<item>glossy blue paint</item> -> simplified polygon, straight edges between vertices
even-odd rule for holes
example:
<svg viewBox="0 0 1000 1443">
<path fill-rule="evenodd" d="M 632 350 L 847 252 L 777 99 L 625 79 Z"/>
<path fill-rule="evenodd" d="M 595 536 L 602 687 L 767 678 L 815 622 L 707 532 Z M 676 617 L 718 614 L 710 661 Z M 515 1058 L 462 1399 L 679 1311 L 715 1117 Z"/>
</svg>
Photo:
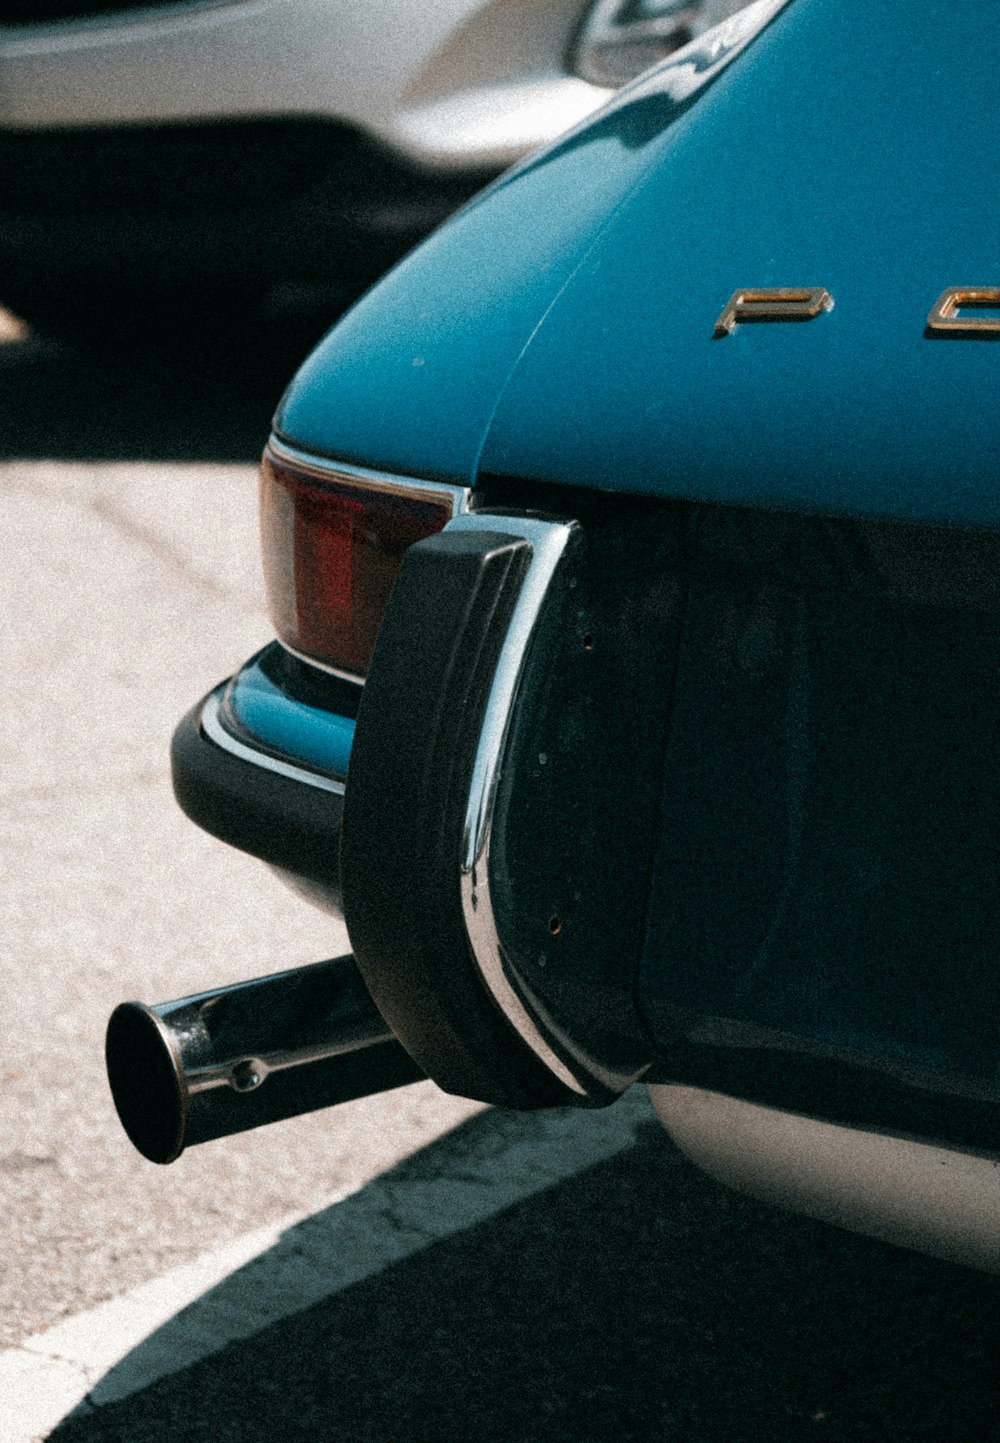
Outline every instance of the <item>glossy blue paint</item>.
<svg viewBox="0 0 1000 1443">
<path fill-rule="evenodd" d="M 1000 285 L 1000 100 L 1000 33 L 984 0 L 871 7 L 852 0 L 797 0 L 684 120 L 664 135 L 659 163 L 639 195 L 613 220 L 523 356 L 498 408 L 482 459 L 484 469 L 587 485 L 749 505 L 987 525 L 1000 523 L 996 404 L 1000 374 L 1000 346 L 979 340 L 932 341 L 923 334 L 928 311 L 947 285 Z M 836 308 L 807 323 L 747 324 L 716 340 L 712 325 L 737 286 L 825 286 Z"/>
<path fill-rule="evenodd" d="M 247 742 L 260 744 L 264 750 L 289 758 L 297 765 L 313 768 L 335 778 L 345 779 L 355 725 L 353 720 L 306 704 L 292 697 L 268 677 L 255 657 L 243 667 L 230 684 L 225 697 L 224 709 Z"/>
<path fill-rule="evenodd" d="M 528 172 L 519 183 L 495 190 L 486 209 L 475 205 L 454 219 L 391 274 L 342 320 L 296 375 L 274 420 L 277 434 L 300 449 L 403 474 L 464 482 L 473 474 L 480 444 L 496 399 L 518 355 L 605 216 L 630 188 L 638 156 L 622 157 L 622 148 L 611 134 L 586 153 L 569 151 L 555 165 L 557 190 L 579 197 L 572 209 L 551 203 L 549 173 Z"/>
<path fill-rule="evenodd" d="M 274 420 L 278 435 L 302 450 L 400 473 L 466 482 L 474 476 L 494 407 L 518 358 L 602 231 L 657 160 L 654 142 L 671 119 L 683 115 L 750 42 L 756 26 L 731 25 L 725 38 L 694 47 L 685 62 L 668 68 L 652 91 L 642 82 L 632 88 L 633 103 L 612 110 L 502 178 L 396 268 L 334 328 L 295 376 Z M 764 23 L 788 0 L 756 0 L 757 25 Z"/>
<path fill-rule="evenodd" d="M 303 448 L 415 474 L 470 479 L 477 470 L 529 479 L 748 505 L 996 526 L 1000 518 L 995 412 L 1000 346 L 983 340 L 934 340 L 923 334 L 927 313 L 947 285 L 1000 285 L 1000 90 L 1000 35 L 990 0 L 915 0 L 874 10 L 861 0 L 791 0 L 752 43 L 693 98 L 678 102 L 676 65 L 633 87 L 609 112 L 494 188 L 412 256 L 336 328 L 295 379 L 277 420 L 282 434 Z M 712 328 L 733 290 L 739 287 L 826 286 L 835 309 L 807 323 L 746 324 L 717 340 Z"/>
</svg>

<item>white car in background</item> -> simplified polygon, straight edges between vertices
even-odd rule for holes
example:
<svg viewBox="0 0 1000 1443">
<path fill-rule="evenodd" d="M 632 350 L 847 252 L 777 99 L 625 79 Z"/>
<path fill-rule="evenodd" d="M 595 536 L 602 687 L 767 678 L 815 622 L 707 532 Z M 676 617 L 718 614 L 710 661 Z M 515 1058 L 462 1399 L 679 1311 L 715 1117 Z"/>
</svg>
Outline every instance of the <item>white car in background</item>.
<svg viewBox="0 0 1000 1443">
<path fill-rule="evenodd" d="M 279 289 L 307 294 L 318 286 L 345 305 L 489 178 L 597 109 L 617 86 L 742 5 L 743 0 L 363 0 L 183 0 L 138 6 L 118 0 L 0 0 L 0 301 L 44 330 L 140 343 L 181 331 L 193 314 L 210 323 Z"/>
</svg>

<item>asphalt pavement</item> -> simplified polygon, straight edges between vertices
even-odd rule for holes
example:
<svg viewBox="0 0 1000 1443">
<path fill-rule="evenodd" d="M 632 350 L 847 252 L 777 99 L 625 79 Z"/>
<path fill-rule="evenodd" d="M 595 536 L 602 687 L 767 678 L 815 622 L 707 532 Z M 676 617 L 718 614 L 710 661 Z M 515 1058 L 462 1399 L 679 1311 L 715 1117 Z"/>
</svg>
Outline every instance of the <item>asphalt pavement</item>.
<svg viewBox="0 0 1000 1443">
<path fill-rule="evenodd" d="M 5 1033 L 0 1065 L 0 1394 L 1 1443 L 50 1437 L 65 1443 L 241 1443 L 263 1437 L 305 1443 L 495 1439 L 510 1443 L 805 1440 L 966 1440 L 996 1437 L 998 1282 L 766 1208 L 703 1179 L 674 1149 L 638 1092 L 607 1114 L 515 1117 L 444 1096 L 428 1083 L 193 1150 L 167 1170 L 134 1156 L 119 1129 L 103 1080 L 101 1041 L 106 1014 L 124 996 L 153 1001 L 334 954 L 347 948 L 340 924 L 304 906 L 259 864 L 203 835 L 183 818 L 171 798 L 166 755 L 172 726 L 193 701 L 270 637 L 256 558 L 255 465 L 274 403 L 294 364 L 291 339 L 261 336 L 161 364 L 73 353 L 29 340 L 0 342 L 0 538 L 4 672 L 0 831 L 4 907 L 0 957 Z"/>
<path fill-rule="evenodd" d="M 128 412 L 128 371 L 119 374 L 117 402 L 106 371 L 88 392 L 86 367 L 48 348 L 9 355 L 0 347 L 0 449 L 11 449 L 27 428 L 41 435 L 46 404 L 73 402 L 82 429 L 100 424 L 110 441 L 139 447 L 138 460 L 97 462 L 49 458 L 0 460 L 0 632 L 4 661 L 0 842 L 3 864 L 4 923 L 0 943 L 6 1040 L 0 1062 L 0 1258 L 4 1267 L 0 1343 L 12 1343 L 289 1210 L 323 1205 L 331 1193 L 360 1183 L 473 1110 L 427 1086 L 408 1089 L 403 1102 L 374 1099 L 344 1115 L 323 1114 L 190 1153 L 171 1169 L 156 1169 L 131 1152 L 115 1119 L 103 1075 L 103 1031 L 109 1009 L 125 998 L 157 1001 L 347 951 L 343 926 L 302 904 L 262 865 L 204 835 L 181 815 L 170 793 L 168 751 L 172 728 L 185 710 L 270 638 L 257 557 L 256 468 L 252 461 L 150 460 L 142 452 L 183 438 L 188 377 L 137 377 L 138 415 Z M 245 452 L 258 453 L 269 415 L 265 404 Z M 158 429 L 144 424 L 153 395 L 162 414 Z M 111 435 L 114 414 L 123 413 L 122 434 Z"/>
</svg>

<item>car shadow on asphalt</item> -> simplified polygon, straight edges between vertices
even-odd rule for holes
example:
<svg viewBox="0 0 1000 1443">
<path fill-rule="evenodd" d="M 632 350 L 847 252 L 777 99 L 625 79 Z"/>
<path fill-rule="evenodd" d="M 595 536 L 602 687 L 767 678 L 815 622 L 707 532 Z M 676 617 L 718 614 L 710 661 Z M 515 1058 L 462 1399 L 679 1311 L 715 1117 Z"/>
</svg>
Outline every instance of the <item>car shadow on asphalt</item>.
<svg viewBox="0 0 1000 1443">
<path fill-rule="evenodd" d="M 66 1421 L 50 1435 L 52 1443 L 236 1443 L 267 1437 L 290 1443 L 479 1440 L 544 1443 L 603 1443 L 635 1439 L 703 1443 L 779 1443 L 783 1440 L 948 1440 L 995 1436 L 995 1338 L 1000 1316 L 997 1281 L 794 1217 L 727 1191 L 693 1169 L 652 1122 L 626 1151 L 440 1242 L 137 1393 Z M 395 1171 L 427 1167 L 433 1147 Z M 335 1207 L 309 1224 L 334 1222 Z M 477 1117 L 458 1134 L 483 1126 Z"/>
<path fill-rule="evenodd" d="M 60 344 L 32 337 L 0 343 L 0 459 L 257 462 L 266 437 L 274 409 L 294 371 L 331 321 L 325 312 L 285 317 L 275 316 L 192 339 L 190 345 L 119 352 Z"/>
</svg>

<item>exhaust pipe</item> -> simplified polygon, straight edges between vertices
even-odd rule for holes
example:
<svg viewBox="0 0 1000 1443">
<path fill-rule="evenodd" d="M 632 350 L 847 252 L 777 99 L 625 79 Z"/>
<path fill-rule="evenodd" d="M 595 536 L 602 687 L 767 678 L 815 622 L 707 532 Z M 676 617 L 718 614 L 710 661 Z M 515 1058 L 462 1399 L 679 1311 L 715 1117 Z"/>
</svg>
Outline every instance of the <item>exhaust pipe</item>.
<svg viewBox="0 0 1000 1443">
<path fill-rule="evenodd" d="M 106 1040 L 107 1073 L 116 1110 L 129 1139 L 143 1156 L 156 1163 L 171 1163 L 189 1146 L 422 1079 L 425 1075 L 400 1045 L 376 1008 L 351 955 L 153 1006 L 131 1001 L 117 1006 L 109 1021 Z"/>
</svg>

